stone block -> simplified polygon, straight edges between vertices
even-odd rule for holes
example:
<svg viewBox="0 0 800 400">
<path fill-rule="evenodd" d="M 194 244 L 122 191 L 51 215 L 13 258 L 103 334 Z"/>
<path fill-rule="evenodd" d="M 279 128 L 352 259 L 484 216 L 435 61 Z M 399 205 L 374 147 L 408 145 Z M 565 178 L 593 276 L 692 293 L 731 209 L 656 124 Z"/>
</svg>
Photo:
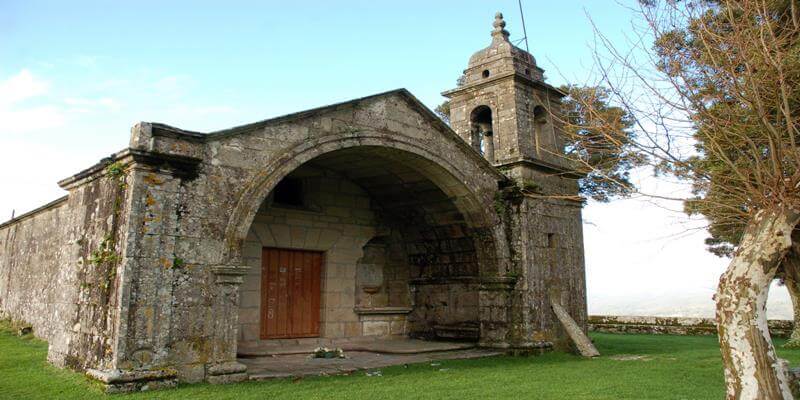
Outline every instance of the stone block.
<svg viewBox="0 0 800 400">
<path fill-rule="evenodd" d="M 192 383 L 197 383 L 202 382 L 205 378 L 205 364 L 185 364 L 179 366 L 177 370 L 178 372 L 178 378 L 181 382 Z"/>
<path fill-rule="evenodd" d="M 387 336 L 391 334 L 390 323 L 387 321 L 362 321 L 363 336 Z"/>
<path fill-rule="evenodd" d="M 354 337 L 361 336 L 362 326 L 361 322 L 348 322 L 344 324 L 344 337 Z"/>
<path fill-rule="evenodd" d="M 258 309 L 261 304 L 261 294 L 260 290 L 251 290 L 247 291 L 243 290 L 240 293 L 240 308 L 245 309 L 253 308 Z"/>
<path fill-rule="evenodd" d="M 327 322 L 323 324 L 324 332 L 325 337 L 332 338 L 345 337 L 344 324 L 340 322 Z"/>
</svg>

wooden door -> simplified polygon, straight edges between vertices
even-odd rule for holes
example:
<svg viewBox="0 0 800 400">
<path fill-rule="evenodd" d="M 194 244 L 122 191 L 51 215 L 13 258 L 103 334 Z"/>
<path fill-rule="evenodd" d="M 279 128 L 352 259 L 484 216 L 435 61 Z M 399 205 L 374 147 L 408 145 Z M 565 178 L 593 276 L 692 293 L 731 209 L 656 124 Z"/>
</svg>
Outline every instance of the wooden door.
<svg viewBox="0 0 800 400">
<path fill-rule="evenodd" d="M 322 260 L 323 256 L 321 252 L 267 248 L 262 250 L 261 293 L 261 339 L 319 337 Z"/>
</svg>

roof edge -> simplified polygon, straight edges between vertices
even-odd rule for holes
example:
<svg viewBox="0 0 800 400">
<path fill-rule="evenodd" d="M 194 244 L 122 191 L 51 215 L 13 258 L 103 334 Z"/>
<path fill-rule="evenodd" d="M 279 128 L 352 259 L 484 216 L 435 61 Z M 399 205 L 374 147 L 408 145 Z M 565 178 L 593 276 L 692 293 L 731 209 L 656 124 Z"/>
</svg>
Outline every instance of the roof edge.
<svg viewBox="0 0 800 400">
<path fill-rule="evenodd" d="M 33 217 L 43 212 L 60 206 L 64 204 L 68 199 L 68 195 L 65 195 L 59 198 L 34 209 L 19 215 L 11 219 L 4 222 L 0 223 L 0 229 L 8 227 L 22 221 Z"/>
<path fill-rule="evenodd" d="M 210 132 L 204 136 L 207 140 L 234 135 L 238 133 L 245 132 L 272 124 L 284 122 L 302 118 L 346 106 L 354 105 L 362 102 L 405 92 L 410 94 L 406 88 L 399 88 L 371 95 L 331 104 L 275 117 L 222 130 Z"/>
</svg>

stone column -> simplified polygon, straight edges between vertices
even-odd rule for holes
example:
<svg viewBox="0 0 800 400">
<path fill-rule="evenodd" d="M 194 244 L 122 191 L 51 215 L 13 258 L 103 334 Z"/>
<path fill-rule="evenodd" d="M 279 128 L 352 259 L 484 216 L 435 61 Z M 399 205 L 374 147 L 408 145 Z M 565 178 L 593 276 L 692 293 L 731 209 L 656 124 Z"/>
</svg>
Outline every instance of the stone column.
<svg viewBox="0 0 800 400">
<path fill-rule="evenodd" d="M 511 305 L 511 293 L 517 280 L 513 278 L 500 277 L 492 278 L 481 278 L 478 286 L 479 296 L 480 340 L 479 344 L 481 347 L 500 348 L 508 348 L 513 345 L 509 342 L 510 320 L 509 316 Z"/>
<path fill-rule="evenodd" d="M 215 316 L 213 361 L 206 365 L 206 380 L 213 384 L 222 384 L 243 381 L 247 379 L 246 366 L 238 362 L 236 357 L 239 325 L 238 320 L 240 299 L 239 290 L 241 284 L 250 267 L 241 265 L 220 265 L 211 267 L 211 271 L 215 276 L 216 292 L 213 306 L 213 312 Z"/>
</svg>

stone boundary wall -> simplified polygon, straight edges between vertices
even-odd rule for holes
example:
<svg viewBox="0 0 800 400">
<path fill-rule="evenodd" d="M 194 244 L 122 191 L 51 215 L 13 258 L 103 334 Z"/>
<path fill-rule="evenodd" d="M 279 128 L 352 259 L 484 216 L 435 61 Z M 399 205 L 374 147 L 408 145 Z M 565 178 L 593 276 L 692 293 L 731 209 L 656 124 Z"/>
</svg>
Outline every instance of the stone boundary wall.
<svg viewBox="0 0 800 400">
<path fill-rule="evenodd" d="M 58 183 L 70 194 L 48 204 L 0 224 L 0 318 L 24 322 L 32 327 L 34 335 L 48 342 L 48 360 L 59 367 L 68 366 L 79 370 L 100 365 L 110 359 L 113 334 L 116 325 L 115 303 L 117 298 L 119 247 L 126 242 L 117 227 L 122 225 L 121 218 L 126 212 L 126 188 L 124 171 L 112 173 L 105 170 L 113 160 L 105 159 L 98 164 Z"/>
<path fill-rule="evenodd" d="M 50 341 L 63 330 L 62 324 L 53 318 L 54 311 L 64 300 L 61 295 L 64 289 L 58 258 L 64 242 L 62 225 L 67 217 L 67 198 L 63 197 L 44 206 L 18 216 L 11 220 L 0 224 L 0 318 L 21 321 L 32 326 L 36 335 L 41 338 Z"/>
<path fill-rule="evenodd" d="M 618 333 L 661 334 L 686 335 L 716 335 L 715 319 L 711 318 L 669 317 L 637 316 L 605 316 L 593 315 L 588 318 L 589 330 L 595 332 Z M 793 328 L 793 322 L 789 320 L 768 320 L 770 333 L 774 337 L 789 337 Z"/>
</svg>

